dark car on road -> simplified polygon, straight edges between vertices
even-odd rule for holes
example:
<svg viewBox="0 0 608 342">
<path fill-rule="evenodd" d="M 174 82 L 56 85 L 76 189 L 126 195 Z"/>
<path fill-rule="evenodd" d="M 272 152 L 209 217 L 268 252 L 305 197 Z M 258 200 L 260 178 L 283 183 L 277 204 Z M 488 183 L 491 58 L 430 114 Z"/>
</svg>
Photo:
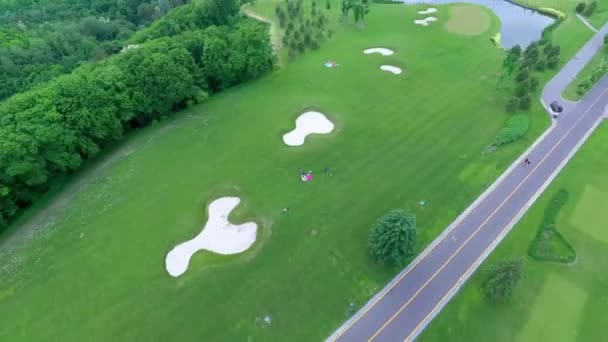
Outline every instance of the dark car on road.
<svg viewBox="0 0 608 342">
<path fill-rule="evenodd" d="M 550 105 L 551 110 L 552 112 L 552 116 L 555 118 L 557 118 L 563 110 L 563 108 L 557 101 L 553 101 Z"/>
</svg>

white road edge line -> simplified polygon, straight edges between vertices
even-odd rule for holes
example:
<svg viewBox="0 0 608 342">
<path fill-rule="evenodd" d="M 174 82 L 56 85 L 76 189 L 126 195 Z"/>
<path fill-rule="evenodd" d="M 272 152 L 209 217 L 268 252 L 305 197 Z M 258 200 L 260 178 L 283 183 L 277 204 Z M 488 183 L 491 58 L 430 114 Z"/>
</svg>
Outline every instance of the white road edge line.
<svg viewBox="0 0 608 342">
<path fill-rule="evenodd" d="M 503 172 L 481 195 L 476 198 L 474 202 L 470 205 L 439 235 L 414 259 L 381 290 L 375 295 L 362 307 L 327 338 L 324 342 L 333 342 L 338 338 L 347 330 L 362 316 L 393 288 L 401 279 L 403 275 L 409 272 L 433 250 L 438 244 L 444 240 L 449 233 L 464 220 L 464 218 L 482 202 L 517 166 L 521 164 L 522 160 L 556 127 L 556 120 L 551 117 L 551 125 L 543 134 L 510 165 L 508 169 Z M 541 103 L 546 110 L 550 113 L 548 108 L 541 98 Z"/>
<path fill-rule="evenodd" d="M 492 243 L 472 265 L 465 273 L 461 280 L 449 291 L 447 296 L 443 299 L 421 323 L 419 327 L 409 335 L 409 341 L 415 339 L 428 325 L 459 290 L 470 277 L 478 268 L 481 264 L 498 245 L 517 223 L 557 176 L 589 137 L 603 120 L 607 114 L 604 108 L 604 114 L 596 120 L 592 126 L 558 166 L 524 206 Z"/>
</svg>

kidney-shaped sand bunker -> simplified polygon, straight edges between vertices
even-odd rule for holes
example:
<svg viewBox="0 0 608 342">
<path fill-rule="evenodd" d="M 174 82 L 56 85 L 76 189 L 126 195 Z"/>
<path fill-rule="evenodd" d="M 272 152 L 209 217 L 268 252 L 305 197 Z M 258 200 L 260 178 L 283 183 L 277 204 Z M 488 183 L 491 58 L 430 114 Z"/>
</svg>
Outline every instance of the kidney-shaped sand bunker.
<svg viewBox="0 0 608 342">
<path fill-rule="evenodd" d="M 310 134 L 327 134 L 334 130 L 334 124 L 322 113 L 314 111 L 310 111 L 302 114 L 296 120 L 296 125 L 295 129 L 287 133 L 283 137 L 283 142 L 289 146 L 300 146 L 304 144 L 306 137 Z"/>
</svg>

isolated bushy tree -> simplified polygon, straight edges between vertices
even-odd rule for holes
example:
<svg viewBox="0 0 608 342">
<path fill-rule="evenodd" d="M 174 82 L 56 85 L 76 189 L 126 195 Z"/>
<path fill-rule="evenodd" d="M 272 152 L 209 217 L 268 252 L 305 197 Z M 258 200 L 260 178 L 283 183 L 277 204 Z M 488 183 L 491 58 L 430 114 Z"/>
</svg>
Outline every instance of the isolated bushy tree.
<svg viewBox="0 0 608 342">
<path fill-rule="evenodd" d="M 511 298 L 514 291 L 522 278 L 524 263 L 523 257 L 515 259 L 505 260 L 493 266 L 488 273 L 483 284 L 484 291 L 488 299 L 496 303 L 507 303 Z"/>
<path fill-rule="evenodd" d="M 589 17 L 593 15 L 597 7 L 597 1 L 593 0 L 586 8 L 584 14 L 585 16 Z"/>
<path fill-rule="evenodd" d="M 585 13 L 586 5 L 584 2 L 581 2 L 577 4 L 575 8 L 576 13 L 581 14 Z"/>
<path fill-rule="evenodd" d="M 378 262 L 382 264 L 386 264 L 401 265 L 414 253 L 417 239 L 417 232 L 415 215 L 401 209 L 393 209 L 379 219 L 371 229 L 369 239 L 369 250 L 372 257 Z"/>
</svg>

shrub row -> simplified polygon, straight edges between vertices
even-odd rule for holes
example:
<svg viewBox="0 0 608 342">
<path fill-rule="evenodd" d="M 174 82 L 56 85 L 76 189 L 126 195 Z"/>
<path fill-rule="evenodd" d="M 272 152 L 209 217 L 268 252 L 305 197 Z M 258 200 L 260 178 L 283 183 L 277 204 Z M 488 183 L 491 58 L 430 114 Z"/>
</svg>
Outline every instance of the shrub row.
<svg viewBox="0 0 608 342">
<path fill-rule="evenodd" d="M 577 93 L 582 96 L 586 94 L 597 82 L 608 73 L 608 61 L 604 60 L 594 68 L 591 74 L 577 85 Z"/>
<path fill-rule="evenodd" d="M 39 194 L 47 190 L 50 180 L 78 169 L 84 160 L 95 155 L 111 142 L 121 138 L 125 132 L 145 125 L 193 102 L 200 101 L 212 93 L 259 76 L 272 68 L 274 57 L 265 25 L 246 19 L 233 26 L 213 27 L 147 42 L 96 64 L 83 66 L 73 72 L 27 92 L 12 97 L 0 104 L 0 232 L 22 208 L 28 206 Z"/>
<path fill-rule="evenodd" d="M 507 125 L 499 131 L 494 143 L 497 147 L 503 145 L 513 142 L 522 137 L 527 133 L 529 125 L 529 120 L 527 116 L 519 114 L 513 116 L 507 121 Z"/>
<path fill-rule="evenodd" d="M 576 253 L 573 247 L 559 232 L 556 228 L 556 220 L 559 213 L 568 200 L 570 194 L 564 189 L 560 189 L 554 194 L 545 210 L 543 218 L 539 226 L 537 234 L 531 244 L 529 250 L 529 255 L 537 260 L 567 263 L 575 260 Z"/>
</svg>

